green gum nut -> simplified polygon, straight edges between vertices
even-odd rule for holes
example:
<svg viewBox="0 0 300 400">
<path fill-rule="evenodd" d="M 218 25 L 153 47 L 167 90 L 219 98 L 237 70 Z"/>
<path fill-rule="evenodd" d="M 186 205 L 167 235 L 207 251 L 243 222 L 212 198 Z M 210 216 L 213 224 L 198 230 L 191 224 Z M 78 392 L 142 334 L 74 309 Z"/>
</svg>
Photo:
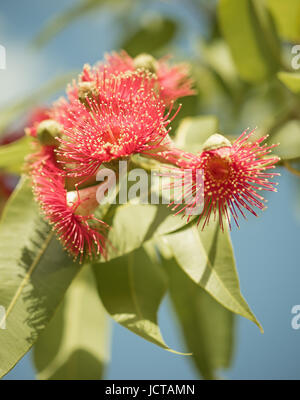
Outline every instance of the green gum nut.
<svg viewBox="0 0 300 400">
<path fill-rule="evenodd" d="M 227 138 L 220 134 L 217 133 L 212 135 L 203 143 L 202 150 L 205 151 L 215 150 L 224 147 L 231 147 L 232 145 L 230 141 Z"/>
<path fill-rule="evenodd" d="M 158 63 L 156 59 L 152 56 L 150 54 L 142 53 L 141 54 L 137 56 L 134 60 L 134 63 L 135 69 L 144 69 L 152 73 L 156 73 L 158 68 Z"/>
<path fill-rule="evenodd" d="M 94 82 L 80 82 L 78 86 L 78 98 L 81 103 L 88 107 L 89 105 L 89 101 L 88 103 L 87 99 L 93 100 L 92 99 L 99 94 L 97 90 L 96 86 Z"/>
<path fill-rule="evenodd" d="M 37 137 L 41 144 L 50 146 L 53 145 L 57 145 L 58 143 L 56 138 L 61 136 L 62 132 L 62 129 L 60 124 L 54 120 L 50 119 L 42 121 L 38 126 L 37 129 Z"/>
</svg>

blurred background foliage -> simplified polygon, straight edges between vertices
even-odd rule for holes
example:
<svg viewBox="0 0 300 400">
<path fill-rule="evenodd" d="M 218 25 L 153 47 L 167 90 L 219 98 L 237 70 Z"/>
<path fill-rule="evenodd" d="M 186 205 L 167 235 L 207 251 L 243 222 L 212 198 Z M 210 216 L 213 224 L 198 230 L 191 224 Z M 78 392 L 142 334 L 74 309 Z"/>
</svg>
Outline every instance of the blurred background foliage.
<svg viewBox="0 0 300 400">
<path fill-rule="evenodd" d="M 113 29 L 118 30 L 113 49 L 124 49 L 133 57 L 144 51 L 158 57 L 171 53 L 175 61 L 182 60 L 189 61 L 198 95 L 184 99 L 180 116 L 217 115 L 220 122 L 220 131 L 230 136 L 238 133 L 247 126 L 258 126 L 257 135 L 265 131 L 280 138 L 284 149 L 291 140 L 293 151 L 297 142 L 298 133 L 300 79 L 298 71 L 292 69 L 292 58 L 298 55 L 292 52 L 293 47 L 299 40 L 299 1 L 291 0 L 283 2 L 279 0 L 258 1 L 254 0 L 223 0 L 219 1 L 187 0 L 184 5 L 185 10 L 175 1 L 170 0 L 149 2 L 140 0 L 81 0 L 57 15 L 50 17 L 31 41 L 29 47 L 37 51 L 41 51 L 62 34 L 64 29 L 83 17 L 87 20 L 91 14 L 95 17 L 96 13 L 108 13 L 113 22 Z M 12 104 L 2 104 L 0 122 L 0 134 L 4 134 L 7 127 L 32 106 L 48 98 L 59 89 L 63 88 L 75 73 L 72 71 L 64 76 L 59 76 L 26 98 Z M 194 13 L 194 23 L 187 26 L 186 13 Z M 281 131 L 291 120 L 293 129 L 286 129 L 290 133 L 282 136 Z M 174 132 L 181 118 L 179 118 L 173 124 Z M 298 158 L 299 154 L 293 154 L 292 158 Z M 185 18 L 180 19 L 181 10 Z M 284 158 L 289 157 L 283 150 Z"/>
<path fill-rule="evenodd" d="M 58 12 L 54 6 L 51 15 L 44 15 L 42 21 L 37 21 L 32 35 L 28 39 L 28 50 L 33 54 L 41 54 L 63 38 L 64 32 L 82 20 L 84 24 L 83 40 L 97 48 L 97 39 L 103 48 L 109 50 L 125 49 L 133 57 L 144 51 L 158 58 L 170 53 L 175 61 L 184 61 L 190 64 L 197 94 L 183 99 L 181 112 L 172 125 L 177 144 L 192 149 L 204 142 L 209 135 L 217 131 L 232 139 L 248 126 L 255 128 L 257 137 L 266 133 L 270 134 L 269 142 L 280 142 L 280 146 L 275 150 L 281 158 L 280 165 L 294 177 L 293 182 L 296 194 L 299 186 L 300 164 L 300 73 L 293 66 L 293 59 L 298 55 L 293 49 L 300 41 L 300 0 L 187 0 L 183 1 L 169 0 L 154 1 L 142 0 L 80 0 L 65 3 L 64 8 Z M 14 186 L 25 155 L 30 151 L 26 138 L 20 138 L 29 111 L 38 105 L 47 104 L 64 90 L 65 85 L 82 65 L 72 65 L 69 71 L 60 72 L 21 100 L 8 102 L 4 97 L 0 101 L 0 135 L 4 141 L 0 150 L 0 193 L 3 204 Z M 232 343 L 219 351 L 214 360 L 214 343 L 209 342 L 212 327 L 208 323 L 205 337 L 209 338 L 205 345 L 197 342 L 197 336 L 187 327 L 184 333 L 186 343 L 193 348 L 195 365 L 204 377 L 211 378 L 210 371 L 215 368 L 229 366 L 232 359 Z M 170 259 L 166 264 L 171 284 L 171 296 L 180 290 L 179 283 L 187 286 L 187 291 L 195 293 L 196 302 L 192 305 L 183 297 L 174 302 L 179 319 L 187 318 L 181 309 L 191 307 L 196 308 L 200 318 L 208 318 L 202 309 L 219 308 L 218 304 L 201 289 L 176 274 L 173 263 Z M 68 303 L 74 294 L 70 290 L 56 317 L 70 312 Z M 52 370 L 42 371 L 43 360 L 36 356 L 40 377 L 52 377 Z M 222 315 L 222 327 L 232 327 L 232 314 Z M 83 296 L 87 286 L 80 287 L 80 277 L 73 291 Z M 97 32 L 94 22 L 105 25 L 106 31 Z M 103 57 L 100 51 L 91 59 L 84 62 L 94 62 Z M 60 358 L 54 370 L 59 375 Z M 80 352 L 76 353 L 77 361 L 84 357 Z M 205 351 L 209 351 L 211 359 L 205 357 Z M 80 51 L 74 45 L 70 52 Z M 38 344 L 43 350 L 43 339 Z M 98 360 L 90 360 L 91 366 Z M 99 319 L 104 318 L 99 310 Z M 88 26 L 93 19 L 93 27 Z M 60 346 L 53 342 L 54 348 Z M 204 365 L 211 362 L 211 366 Z"/>
</svg>

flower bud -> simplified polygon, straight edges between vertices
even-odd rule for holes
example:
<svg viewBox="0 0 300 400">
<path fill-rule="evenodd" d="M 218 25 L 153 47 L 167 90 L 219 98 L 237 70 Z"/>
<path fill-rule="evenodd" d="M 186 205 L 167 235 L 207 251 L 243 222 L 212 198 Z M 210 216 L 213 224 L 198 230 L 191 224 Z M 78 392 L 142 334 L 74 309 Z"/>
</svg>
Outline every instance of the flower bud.
<svg viewBox="0 0 300 400">
<path fill-rule="evenodd" d="M 79 101 L 87 107 L 89 107 L 89 102 L 88 104 L 87 98 L 91 100 L 92 99 L 99 94 L 97 90 L 96 86 L 94 82 L 80 82 L 78 88 L 78 97 Z"/>
<path fill-rule="evenodd" d="M 85 216 L 92 214 L 99 205 L 98 201 L 97 203 L 96 193 L 98 189 L 101 184 L 100 185 L 96 185 L 85 188 L 78 191 L 74 190 L 74 191 L 67 192 L 67 205 L 70 207 L 74 207 L 74 213 L 78 215 Z"/>
<path fill-rule="evenodd" d="M 149 71 L 152 73 L 156 73 L 158 68 L 158 63 L 154 57 L 150 55 L 145 53 L 141 53 L 141 54 L 137 56 L 134 60 L 134 65 L 136 69 L 144 69 Z"/>
<path fill-rule="evenodd" d="M 211 135 L 204 143 L 202 147 L 202 151 L 206 151 L 215 150 L 224 147 L 231 147 L 232 145 L 230 141 L 222 135 L 221 135 L 217 133 L 212 135 Z"/>
<path fill-rule="evenodd" d="M 60 124 L 54 120 L 50 119 L 48 119 L 43 121 L 38 125 L 37 130 L 37 137 L 41 144 L 50 146 L 53 145 L 53 146 L 58 144 L 57 140 L 56 138 L 62 135 L 62 128 Z"/>
</svg>

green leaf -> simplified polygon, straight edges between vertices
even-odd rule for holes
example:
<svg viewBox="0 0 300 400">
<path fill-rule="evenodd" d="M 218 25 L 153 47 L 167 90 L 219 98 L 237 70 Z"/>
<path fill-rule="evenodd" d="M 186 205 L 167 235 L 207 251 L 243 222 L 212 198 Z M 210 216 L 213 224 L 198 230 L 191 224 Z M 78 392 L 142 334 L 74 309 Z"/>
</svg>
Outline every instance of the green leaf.
<svg viewBox="0 0 300 400">
<path fill-rule="evenodd" d="M 219 128 L 219 123 L 217 117 L 211 115 L 205 115 L 207 116 L 202 116 L 185 118 L 181 120 L 180 124 L 176 133 L 175 141 L 177 146 L 181 147 L 189 151 L 201 151 L 201 145 L 205 142 L 207 138 L 213 134 L 217 133 Z"/>
<path fill-rule="evenodd" d="M 106 222 L 110 228 L 108 233 L 107 244 L 107 257 L 100 256 L 97 262 L 105 262 L 115 258 L 123 256 L 140 247 L 146 242 L 156 237 L 175 231 L 186 225 L 186 220 L 180 216 L 176 216 L 166 204 L 162 204 L 163 200 L 159 198 L 160 194 L 159 188 L 154 184 L 150 174 L 148 174 L 147 191 L 148 198 L 141 198 L 141 193 L 137 189 L 136 197 L 124 204 L 121 203 L 128 200 L 122 199 L 120 205 L 120 195 L 122 198 L 120 187 L 126 182 L 122 179 L 115 193 L 111 193 L 111 197 L 108 204 L 101 204 L 95 212 L 96 217 Z M 136 179 L 133 181 L 127 181 L 124 190 L 128 193 L 128 188 L 132 189 L 140 180 Z M 134 164 L 137 168 L 143 168 L 140 160 L 135 159 Z M 155 197 L 155 201 L 150 200 L 154 192 Z M 193 224 L 194 218 L 192 218 L 190 223 Z M 159 204 L 148 204 L 156 202 Z"/>
<path fill-rule="evenodd" d="M 296 93 L 300 93 L 300 72 L 286 72 L 282 71 L 277 74 L 278 78 L 281 82 L 285 84 L 285 86 L 293 92 Z"/>
<path fill-rule="evenodd" d="M 43 380 L 48 379 L 63 380 L 102 379 L 104 373 L 105 367 L 109 360 L 109 351 L 110 347 L 108 318 L 99 298 L 96 287 L 95 278 L 90 266 L 84 266 L 67 291 L 63 301 L 45 330 L 41 335 L 34 347 L 34 362 L 38 372 L 37 377 Z"/>
<path fill-rule="evenodd" d="M 267 0 L 267 4 L 274 18 L 279 33 L 284 39 L 293 41 L 297 42 L 300 38 L 300 2 L 297 0 Z"/>
<path fill-rule="evenodd" d="M 60 90 L 77 74 L 73 72 L 58 77 L 54 79 L 37 91 L 29 96 L 26 97 L 21 100 L 1 108 L 0 111 L 0 136 L 4 132 L 7 127 L 18 118 L 21 114 L 26 112 L 46 98 Z"/>
<path fill-rule="evenodd" d="M 146 241 L 148 232 L 155 218 L 157 211 L 157 207 L 154 205 L 139 205 L 125 204 L 117 207 L 113 217 L 112 222 L 109 223 L 111 227 L 108 237 L 109 246 L 108 247 L 108 259 L 119 257 L 132 251 L 140 247 Z"/>
<path fill-rule="evenodd" d="M 20 139 L 16 141 L 6 145 L 0 146 L 0 169 L 2 169 L 6 172 L 20 174 L 24 162 L 24 158 L 30 153 L 31 149 L 30 142 L 31 144 L 31 139 L 25 136 Z"/>
<path fill-rule="evenodd" d="M 180 111 L 180 118 L 175 118 L 172 122 L 172 130 L 170 133 L 171 136 L 174 132 L 176 132 L 183 118 L 192 117 L 197 115 L 199 111 L 200 99 L 199 97 L 196 93 L 195 95 L 187 96 L 180 99 L 181 108 Z M 192 77 L 193 75 L 193 70 L 191 73 Z"/>
<path fill-rule="evenodd" d="M 185 273 L 198 285 L 208 292 L 216 300 L 226 308 L 235 313 L 243 316 L 254 322 L 260 329 L 263 332 L 262 328 L 241 294 L 238 276 L 236 270 L 234 256 L 229 234 L 226 230 L 223 234 L 219 226 L 218 221 L 211 222 L 202 233 L 194 226 L 184 230 L 165 236 L 176 260 Z"/>
<path fill-rule="evenodd" d="M 153 262 L 147 254 L 144 248 L 141 248 L 123 257 L 120 257 L 106 263 L 100 263 L 93 266 L 99 293 L 103 304 L 107 311 L 115 321 L 145 339 L 167 350 L 171 350 L 165 343 L 162 337 L 157 320 L 157 313 L 166 289 L 165 277 L 162 270 Z"/>
<path fill-rule="evenodd" d="M 146 23 L 142 27 L 127 38 L 121 43 L 120 47 L 124 49 L 133 57 L 134 57 L 142 53 L 154 54 L 163 47 L 167 45 L 175 36 L 177 29 L 177 24 L 173 20 L 159 17 L 160 18 L 153 18 Z"/>
<path fill-rule="evenodd" d="M 279 156 L 285 161 L 287 161 L 300 158 L 300 120 L 291 120 L 284 125 L 279 129 L 272 135 L 272 142 L 281 144 L 273 150 Z"/>
<path fill-rule="evenodd" d="M 5 375 L 32 346 L 49 321 L 72 280 L 80 269 L 78 264 L 73 263 L 54 236 L 53 232 L 49 226 L 41 217 L 37 206 L 33 199 L 31 186 L 24 177 L 19 184 L 17 189 L 9 200 L 2 216 L 0 227 L 0 305 L 6 308 L 6 329 L 0 329 L 0 376 Z M 1 316 L 0 327 L 4 322 L 5 316 Z"/>
<path fill-rule="evenodd" d="M 220 0 L 218 11 L 219 22 L 224 37 L 230 48 L 236 66 L 242 79 L 249 82 L 254 83 L 261 82 L 276 71 L 279 67 L 280 61 L 279 57 L 280 53 L 280 47 L 271 20 L 265 7 L 261 0 Z"/>
<path fill-rule="evenodd" d="M 192 358 L 200 374 L 206 379 L 216 379 L 216 369 L 229 367 L 232 358 L 234 333 L 234 314 L 222 306 L 217 302 L 199 286 L 190 279 L 177 264 L 174 258 L 163 260 L 163 265 L 168 273 L 169 281 L 169 290 L 174 307 L 182 329 L 188 350 L 192 352 Z"/>
<path fill-rule="evenodd" d="M 111 219 L 106 221 L 111 227 L 108 237 L 108 260 L 127 254 L 140 247 L 146 242 L 154 237 L 163 235 L 175 231 L 185 225 L 186 221 L 180 216 L 174 216 L 174 213 L 165 205 L 137 204 L 129 204 L 119 205 L 113 215 Z M 102 257 L 101 261 L 105 261 Z"/>
<path fill-rule="evenodd" d="M 236 90 L 241 83 L 237 78 L 237 73 L 236 68 L 231 56 L 230 52 L 226 43 L 223 39 L 217 39 L 212 42 L 206 43 L 205 41 L 201 41 L 200 46 L 202 54 L 206 64 L 212 69 L 217 76 L 215 77 L 222 81 L 220 83 L 223 87 L 225 91 L 228 95 L 232 96 L 234 89 Z"/>
</svg>

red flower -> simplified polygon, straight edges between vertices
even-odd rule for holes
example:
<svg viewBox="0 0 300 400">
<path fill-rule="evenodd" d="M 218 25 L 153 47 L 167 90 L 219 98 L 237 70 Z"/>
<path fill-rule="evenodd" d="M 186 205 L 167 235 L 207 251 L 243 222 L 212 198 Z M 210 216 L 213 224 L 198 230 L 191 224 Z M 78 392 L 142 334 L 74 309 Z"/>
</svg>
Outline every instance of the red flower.
<svg viewBox="0 0 300 400">
<path fill-rule="evenodd" d="M 84 104 L 78 100 L 74 100 L 69 103 L 64 99 L 59 102 L 52 113 L 52 117 L 61 124 L 64 129 L 63 138 L 59 139 L 61 147 L 58 151 L 59 158 L 66 166 L 69 176 L 93 175 L 103 162 L 108 162 L 137 153 L 149 154 L 160 150 L 160 144 L 169 132 L 166 128 L 170 121 L 169 114 L 165 115 L 165 106 L 155 93 L 153 76 L 142 71 L 107 76 L 105 72 L 98 79 L 95 92 L 86 97 L 86 103 Z"/>
<path fill-rule="evenodd" d="M 196 94 L 192 88 L 193 80 L 188 78 L 189 68 L 187 64 L 183 63 L 172 66 L 167 63 L 168 56 L 158 60 L 157 76 L 160 88 L 160 94 L 165 103 L 169 104 L 179 98 Z"/>
<path fill-rule="evenodd" d="M 118 75 L 117 74 L 129 71 L 133 71 L 135 70 L 134 59 L 128 55 L 126 51 L 123 50 L 119 52 L 121 53 L 114 52 L 105 54 L 105 62 L 103 63 L 99 63 L 96 67 L 99 71 L 108 70 L 106 71 L 110 74 Z"/>
<path fill-rule="evenodd" d="M 65 188 L 65 180 L 64 175 L 58 166 L 54 156 L 53 147 L 48 146 L 44 146 L 40 152 L 31 156 L 28 165 L 33 184 L 33 189 L 35 197 L 39 204 L 45 217 L 53 227 L 59 238 L 67 251 L 73 255 L 75 259 L 78 258 L 82 261 L 84 254 L 91 257 L 102 253 L 105 257 L 105 235 L 101 232 L 106 225 L 105 223 L 95 218 L 93 214 L 90 214 L 87 206 L 90 202 L 95 203 L 96 199 L 95 187 L 92 189 L 93 193 L 88 197 L 78 195 L 74 197 L 78 200 L 68 202 L 68 193 Z M 80 208 L 80 214 L 77 212 Z"/>
<path fill-rule="evenodd" d="M 263 158 L 269 154 L 275 145 L 268 146 L 260 144 L 267 138 L 267 135 L 253 142 L 248 141 L 253 131 L 250 132 L 244 131 L 240 137 L 231 145 L 226 145 L 222 147 L 209 149 L 205 149 L 199 157 L 190 155 L 185 162 L 181 162 L 181 167 L 192 169 L 193 173 L 190 185 L 184 188 L 185 194 L 194 196 L 176 214 L 183 212 L 190 218 L 192 209 L 196 206 L 196 200 L 199 199 L 199 193 L 203 190 L 203 186 L 197 185 L 195 177 L 197 170 L 202 170 L 204 175 L 204 200 L 203 210 L 198 218 L 198 224 L 202 221 L 202 229 L 208 224 L 212 214 L 219 215 L 220 227 L 224 231 L 224 224 L 223 219 L 227 220 L 231 229 L 230 218 L 230 213 L 238 227 L 238 212 L 246 219 L 244 211 L 247 210 L 257 217 L 254 208 L 265 209 L 264 199 L 258 192 L 262 190 L 271 191 L 276 191 L 274 186 L 278 184 L 270 181 L 277 173 L 265 172 L 270 169 L 275 168 L 274 164 L 280 159 L 276 156 Z M 183 182 L 183 171 L 179 173 L 179 181 Z M 180 208 L 180 205 L 176 204 L 173 209 Z"/>
<path fill-rule="evenodd" d="M 138 56 L 134 59 L 128 55 L 124 50 L 118 53 L 107 54 L 105 63 L 99 65 L 98 67 L 100 71 L 106 69 L 109 74 L 118 74 L 122 72 L 131 71 L 135 70 L 135 68 L 140 68 L 149 69 L 150 72 L 156 74 L 160 97 L 166 105 L 170 105 L 171 103 L 179 98 L 195 94 L 194 90 L 192 89 L 193 81 L 189 77 L 189 69 L 187 64 L 183 63 L 171 66 L 168 62 L 169 56 L 160 59 L 156 61 L 152 56 L 145 54 Z"/>
<path fill-rule="evenodd" d="M 166 57 L 156 60 L 151 56 L 146 54 L 139 55 L 135 59 L 131 57 L 123 50 L 120 53 L 114 52 L 105 56 L 105 61 L 97 64 L 93 67 L 86 64 L 79 78 L 79 83 L 86 83 L 97 82 L 105 71 L 107 78 L 111 75 L 118 75 L 127 72 L 132 72 L 138 69 L 143 69 L 154 74 L 157 88 L 161 99 L 168 106 L 179 98 L 196 94 L 192 88 L 193 81 L 189 76 L 189 68 L 187 64 L 183 63 L 171 65 L 167 62 L 170 57 Z M 69 99 L 78 98 L 78 85 L 74 82 L 68 89 L 68 93 Z"/>
<path fill-rule="evenodd" d="M 16 185 L 18 181 L 18 177 L 16 175 L 3 172 L 4 173 L 0 172 L 0 214 L 6 202 Z M 31 126 L 29 134 L 36 134 L 36 125 L 44 119 L 48 118 L 47 113 L 48 109 L 43 107 L 35 107 L 29 114 L 26 121 L 26 126 Z M 0 146 L 9 144 L 21 138 L 24 134 L 24 125 L 19 128 L 20 129 L 8 130 L 4 136 L 0 138 Z"/>
</svg>

